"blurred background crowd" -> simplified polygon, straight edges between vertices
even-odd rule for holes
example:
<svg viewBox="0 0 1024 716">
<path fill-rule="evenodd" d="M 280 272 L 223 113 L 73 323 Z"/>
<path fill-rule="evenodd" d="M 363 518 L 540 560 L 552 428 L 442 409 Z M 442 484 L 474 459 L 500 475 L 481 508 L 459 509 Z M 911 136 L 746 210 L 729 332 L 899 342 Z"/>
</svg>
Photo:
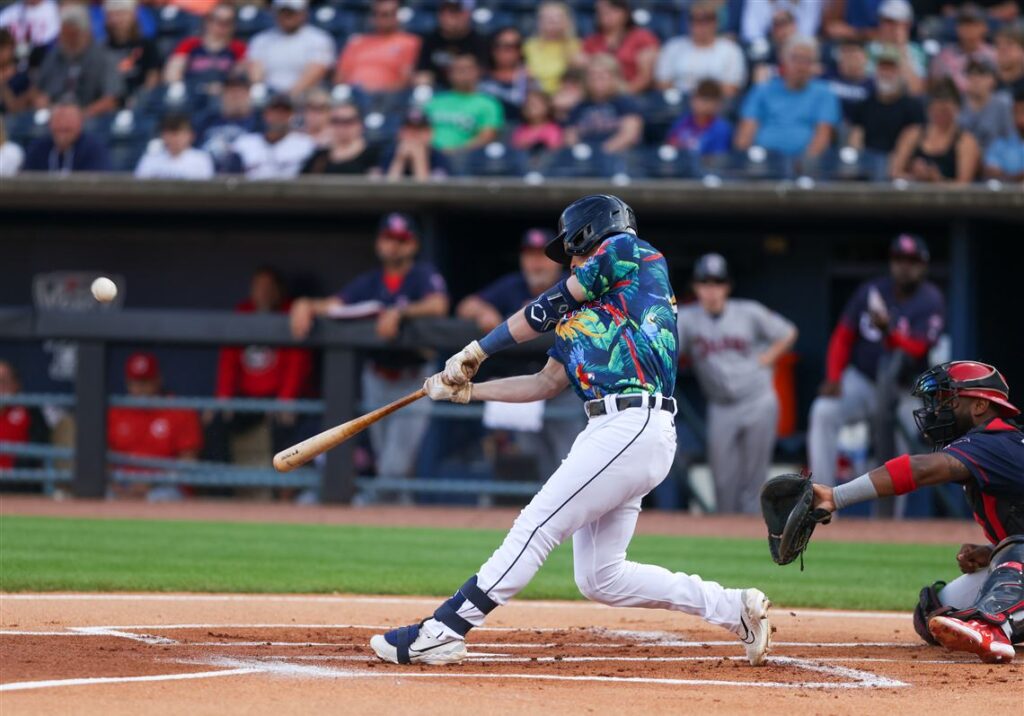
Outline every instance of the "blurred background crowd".
<svg viewBox="0 0 1024 716">
<path fill-rule="evenodd" d="M 206 179 L 222 173 L 257 179 L 288 179 L 301 175 L 340 174 L 427 181 L 452 176 L 679 178 L 709 177 L 893 180 L 958 185 L 981 181 L 1024 181 L 1024 13 L 1021 0 L 582 0 L 537 3 L 524 0 L 273 0 L 267 4 L 208 0 L 18 0 L 0 7 L 0 173 L 134 172 L 139 178 Z"/>
</svg>

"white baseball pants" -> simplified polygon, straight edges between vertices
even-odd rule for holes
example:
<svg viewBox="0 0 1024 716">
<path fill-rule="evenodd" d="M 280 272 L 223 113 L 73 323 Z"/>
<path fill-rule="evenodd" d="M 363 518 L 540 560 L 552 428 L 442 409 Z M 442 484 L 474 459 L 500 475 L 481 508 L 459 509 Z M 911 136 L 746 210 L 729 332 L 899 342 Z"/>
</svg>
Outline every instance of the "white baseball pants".
<svg viewBox="0 0 1024 716">
<path fill-rule="evenodd" d="M 634 408 L 591 419 L 558 469 L 518 517 L 504 541 L 478 572 L 477 585 L 498 605 L 506 603 L 528 584 L 552 550 L 572 534 L 575 580 L 584 597 L 607 605 L 669 609 L 695 615 L 735 632 L 740 629 L 741 589 L 728 589 L 695 576 L 626 560 L 626 551 L 635 529 L 642 498 L 665 478 L 671 465 L 676 447 L 676 435 L 672 413 L 662 410 Z M 478 627 L 485 616 L 468 600 L 459 607 L 457 614 Z"/>
</svg>

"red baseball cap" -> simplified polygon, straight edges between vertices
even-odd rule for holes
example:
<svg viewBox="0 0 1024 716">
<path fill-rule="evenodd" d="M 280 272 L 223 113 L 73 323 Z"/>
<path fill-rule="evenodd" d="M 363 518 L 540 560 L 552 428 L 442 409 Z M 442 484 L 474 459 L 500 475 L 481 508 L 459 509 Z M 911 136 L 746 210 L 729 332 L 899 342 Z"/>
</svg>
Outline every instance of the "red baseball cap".
<svg viewBox="0 0 1024 716">
<path fill-rule="evenodd" d="M 380 235 L 405 241 L 417 238 L 418 232 L 412 219 L 406 214 L 399 212 L 391 212 L 382 217 L 379 224 L 378 233 Z"/>
<path fill-rule="evenodd" d="M 126 378 L 129 380 L 154 380 L 159 378 L 160 373 L 158 360 L 152 353 L 144 352 L 138 352 L 131 355 L 126 362 L 125 371 Z"/>
</svg>

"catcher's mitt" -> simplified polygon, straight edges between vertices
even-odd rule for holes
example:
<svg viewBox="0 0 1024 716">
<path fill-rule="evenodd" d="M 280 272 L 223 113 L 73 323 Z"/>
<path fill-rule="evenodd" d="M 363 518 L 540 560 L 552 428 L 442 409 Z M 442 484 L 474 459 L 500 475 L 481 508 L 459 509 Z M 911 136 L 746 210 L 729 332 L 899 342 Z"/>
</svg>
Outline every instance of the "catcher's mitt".
<svg viewBox="0 0 1024 716">
<path fill-rule="evenodd" d="M 789 564 L 800 556 L 803 569 L 802 553 L 806 548 L 815 527 L 818 523 L 827 524 L 831 518 L 831 513 L 826 510 L 813 508 L 813 485 L 809 475 L 785 474 L 771 478 L 763 485 L 760 495 L 762 511 L 768 530 L 768 540 L 772 559 L 779 565 Z"/>
</svg>

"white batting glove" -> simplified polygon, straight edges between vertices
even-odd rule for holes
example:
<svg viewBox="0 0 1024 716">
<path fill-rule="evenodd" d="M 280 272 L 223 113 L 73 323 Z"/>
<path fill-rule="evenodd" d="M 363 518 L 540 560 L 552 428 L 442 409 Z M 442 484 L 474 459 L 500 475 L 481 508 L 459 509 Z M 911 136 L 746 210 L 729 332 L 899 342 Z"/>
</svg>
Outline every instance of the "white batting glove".
<svg viewBox="0 0 1024 716">
<path fill-rule="evenodd" d="M 452 356 L 447 360 L 442 374 L 446 383 L 455 386 L 466 384 L 473 378 L 479 369 L 481 363 L 488 357 L 475 339 L 458 353 Z"/>
<path fill-rule="evenodd" d="M 473 383 L 467 382 L 461 385 L 450 385 L 444 381 L 444 373 L 437 373 L 426 379 L 423 387 L 430 399 L 436 401 L 446 401 L 464 404 L 470 402 Z"/>
</svg>

